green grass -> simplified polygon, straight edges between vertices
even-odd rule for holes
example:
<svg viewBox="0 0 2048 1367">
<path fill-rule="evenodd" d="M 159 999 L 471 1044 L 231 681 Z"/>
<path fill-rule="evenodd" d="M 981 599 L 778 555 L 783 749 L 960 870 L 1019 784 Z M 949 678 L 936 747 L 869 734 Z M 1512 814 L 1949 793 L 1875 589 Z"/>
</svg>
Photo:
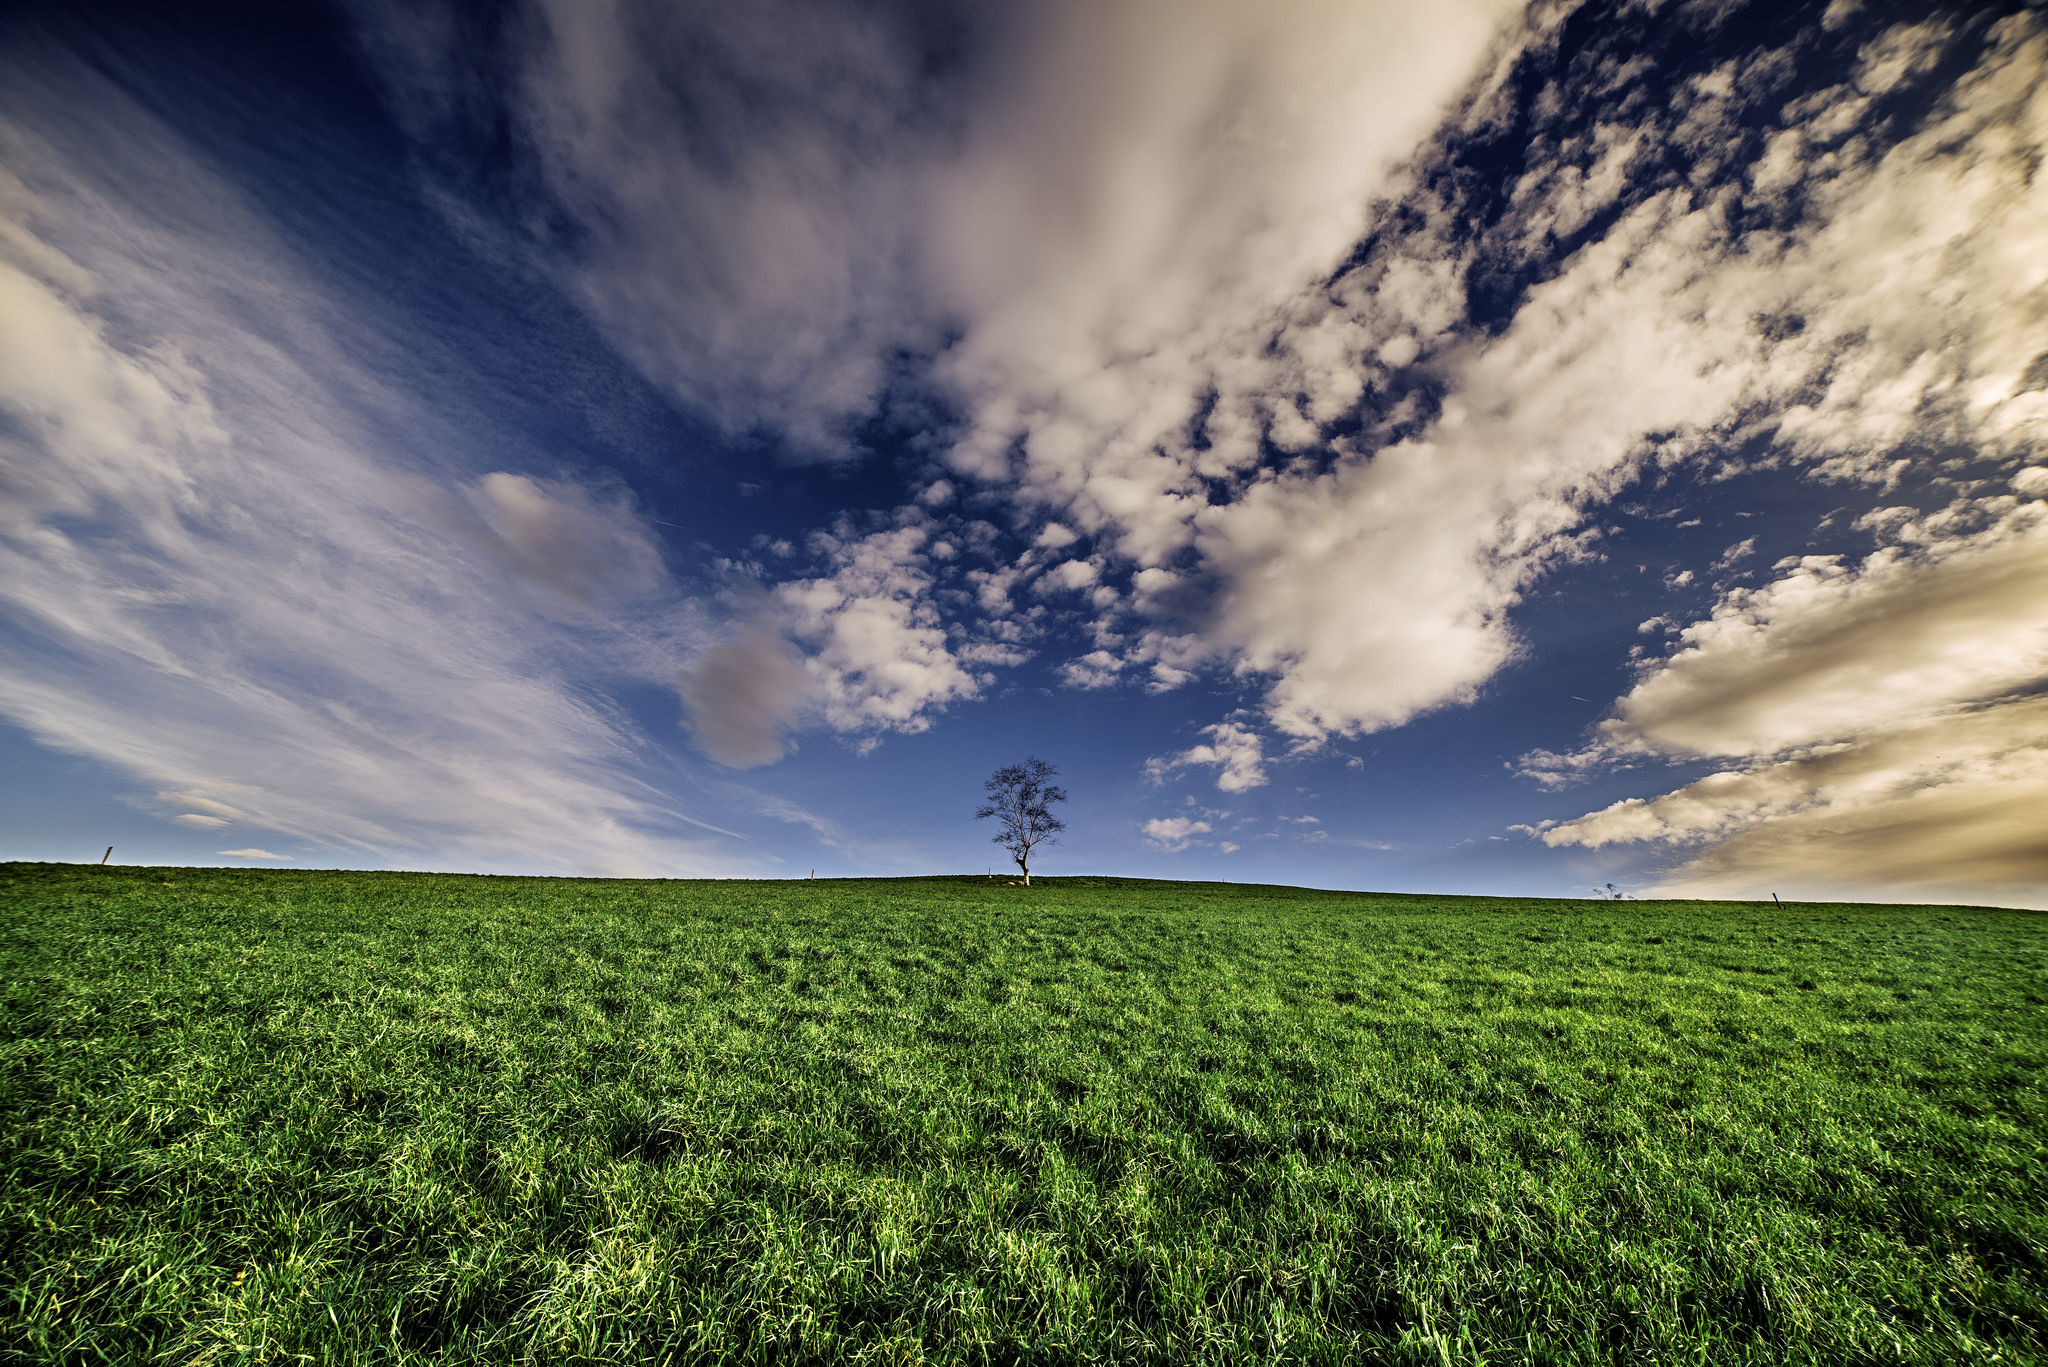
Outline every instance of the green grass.
<svg viewBox="0 0 2048 1367">
<path fill-rule="evenodd" d="M 1027 891 L 968 878 L 807 882 L 625 882 L 0 864 L 0 1359 L 12 1362 L 1707 1362 L 2015 1362 L 2048 1360 L 2048 915 L 1950 907 L 1567 902 L 1357 895 L 1222 885 L 1059 878 Z"/>
</svg>

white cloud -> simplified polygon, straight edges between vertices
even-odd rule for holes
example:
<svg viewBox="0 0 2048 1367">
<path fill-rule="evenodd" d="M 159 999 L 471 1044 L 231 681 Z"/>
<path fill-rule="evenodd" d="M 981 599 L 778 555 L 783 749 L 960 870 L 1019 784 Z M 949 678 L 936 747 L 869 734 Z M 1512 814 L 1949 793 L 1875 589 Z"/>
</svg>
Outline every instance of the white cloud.
<svg viewBox="0 0 2048 1367">
<path fill-rule="evenodd" d="M 1060 523 L 1051 522 L 1044 527 L 1034 542 L 1036 546 L 1052 549 L 1058 549 L 1074 543 L 1078 538 L 1077 534 Z"/>
<path fill-rule="evenodd" d="M 0 403 L 12 424 L 0 438 L 0 712 L 49 747 L 101 760 L 136 778 L 168 818 L 214 830 L 231 822 L 285 833 L 316 847 L 468 865 L 688 872 L 747 866 L 692 836 L 637 769 L 641 739 L 593 694 L 594 675 L 659 680 L 695 643 L 644 529 L 618 499 L 561 481 L 453 468 L 506 435 L 470 433 L 359 357 L 389 353 L 366 316 L 319 285 L 229 184 L 98 79 L 52 62 L 30 77 L 10 67 L 0 127 Z M 390 454 L 365 412 L 447 461 L 425 469 Z M 608 604 L 611 619 L 560 610 L 583 602 Z"/>
<path fill-rule="evenodd" d="M 1146 773 L 1156 784 L 1177 770 L 1189 766 L 1216 766 L 1219 770 L 1216 787 L 1221 791 L 1234 793 L 1265 785 L 1268 780 L 1264 767 L 1263 741 L 1257 733 L 1240 723 L 1224 722 L 1204 728 L 1202 734 L 1211 736 L 1211 742 L 1198 745 L 1170 757 L 1156 757 L 1147 762 Z"/>
<path fill-rule="evenodd" d="M 973 323 L 948 360 L 949 374 L 974 403 L 975 429 L 953 458 L 982 477 L 1007 473 L 1007 449 L 1022 438 L 1028 483 L 1074 502 L 1085 526 L 1113 525 L 1131 553 L 1148 564 L 1153 509 L 1172 520 L 1181 471 L 1151 455 L 1156 437 L 1190 420 L 1206 384 L 1237 387 L 1229 371 L 1269 332 L 1290 299 L 1335 265 L 1363 231 L 1367 202 L 1476 73 L 1513 10 L 1478 2 L 1432 7 L 1289 0 L 1252 11 L 1230 3 L 1049 6 L 1020 43 L 997 97 L 979 111 L 962 161 L 944 177 L 939 247 L 945 292 Z M 1238 433 L 1214 457 L 1228 466 L 1248 455 Z M 1350 369 L 1346 341 L 1324 354 L 1339 374 Z"/>
<path fill-rule="evenodd" d="M 1855 565 L 1828 555 L 1782 560 L 1772 583 L 1724 593 L 1709 618 L 1684 629 L 1670 658 L 1652 662 L 1581 752 L 1525 756 L 1525 772 L 1553 786 L 1612 763 L 1716 758 L 1732 766 L 1657 797 L 1630 800 L 1540 830 L 1552 846 L 1657 842 L 1684 856 L 1660 891 L 1718 895 L 1782 893 L 2043 903 L 2048 875 L 2036 833 L 2048 725 L 2037 692 L 2048 679 L 2048 619 L 2038 587 L 2048 571 L 2048 529 L 2041 504 L 2020 502 L 2048 483 L 2020 470 L 2008 495 L 1976 495 L 1930 515 L 1902 505 L 1870 509 L 1853 525 L 1890 543 Z M 1981 61 L 1921 130 L 1875 158 L 1854 135 L 1867 108 L 1852 90 L 1823 91 L 1790 107 L 1799 124 L 1772 138 L 1766 160 L 1799 168 L 1751 175 L 1759 198 L 1804 194 L 1815 226 L 1774 244 L 1754 236 L 1744 257 L 1703 275 L 1728 306 L 1796 321 L 1763 352 L 1745 391 L 1750 415 L 1775 408 L 1777 445 L 1823 477 L 1889 488 L 1927 452 L 1969 448 L 1980 461 L 2036 459 L 2048 432 L 2048 397 L 2032 385 L 2048 303 L 2048 195 L 2034 169 L 2048 150 L 2048 39 L 2035 16 L 2000 21 Z M 1899 28 L 1865 48 L 1859 90 L 1885 90 L 1927 68 L 1949 32 Z M 1724 553 L 1721 569 L 1754 549 L 1748 540 Z"/>
<path fill-rule="evenodd" d="M 2038 15 L 2012 15 L 1987 28 L 1902 25 L 1873 35 L 1847 85 L 1794 98 L 1775 94 L 1787 51 L 1731 60 L 1685 84 L 1668 107 L 1640 104 L 1567 138 L 1553 117 L 1564 102 L 1625 97 L 1629 71 L 1560 72 L 1504 219 L 1476 244 L 1435 180 L 1402 172 L 1462 94 L 1464 128 L 1487 122 L 1517 48 L 1545 44 L 1502 4 L 1057 4 L 986 13 L 966 35 L 975 59 L 933 78 L 911 30 L 869 10 L 789 1 L 745 12 L 558 0 L 534 5 L 508 111 L 544 186 L 579 233 L 573 276 L 595 315 L 650 373 L 736 429 L 777 426 L 800 448 L 843 454 L 848 421 L 875 411 L 889 351 L 926 349 L 963 420 L 943 458 L 968 498 L 1007 498 L 1012 527 L 1044 527 L 1017 564 L 963 572 L 991 639 L 974 645 L 943 616 L 925 524 L 824 538 L 825 571 L 774 590 L 830 726 L 865 737 L 928 726 L 931 711 L 984 691 L 969 650 L 1020 646 L 1032 613 L 1094 607 L 1098 649 L 1061 667 L 1076 687 L 1137 675 L 1164 691 L 1210 670 L 1263 680 L 1262 725 L 1306 749 L 1470 700 L 1520 651 L 1511 615 L 1546 568 L 1601 553 L 1585 515 L 1654 464 L 1736 473 L 1734 453 L 1881 490 L 1944 447 L 2019 464 L 2048 436 L 2040 325 L 2048 306 L 2048 44 Z M 1815 562 L 1722 605 L 1624 700 L 1598 748 L 1530 763 L 1555 780 L 1594 763 L 1695 752 L 1775 765 L 1824 714 L 1857 739 L 1922 725 L 1961 688 L 2027 674 L 2008 647 L 1972 664 L 1945 646 L 2015 606 L 1959 539 L 1855 567 Z M 1856 675 L 1865 611 L 1906 582 L 1954 587 L 1951 618 L 1901 621 L 1937 649 L 1912 667 Z M 423 129 L 477 95 L 447 84 L 456 49 L 394 13 L 380 41 Z M 1911 135 L 1887 145 L 1872 92 L 1900 91 L 1988 32 L 1979 61 Z M 1266 782 L 1260 730 L 1234 719 L 1150 772 L 1213 764 L 1225 792 Z M 1482 249 L 1536 280 L 1504 327 L 1468 321 L 1466 278 Z M 176 361 L 160 357 L 108 385 L 176 386 Z M 1596 238 L 1559 263 L 1545 254 L 1611 216 Z M 1720 675 L 1748 680 L 1747 701 L 1711 702 Z M 201 418 L 137 401 L 136 423 Z M 1635 167 L 1684 168 L 1645 195 Z M 1084 538 L 1094 554 L 1047 567 L 1048 554 Z M 1370 227 L 1373 251 L 1331 279 Z M 1756 549 L 1742 540 L 1715 567 L 1730 570 Z"/>
<path fill-rule="evenodd" d="M 1533 756 L 1538 766 L 1559 777 L 1630 756 L 1734 759 L 1739 765 L 1653 799 L 1631 799 L 1541 832 L 1552 846 L 1658 842 L 1696 852 L 1668 878 L 1664 890 L 1688 893 L 1779 891 L 2040 901 L 2048 891 L 2048 855 L 2039 846 L 2039 812 L 2048 809 L 2048 704 L 2036 692 L 2048 678 L 2048 505 L 1993 496 L 1896 527 L 1904 545 L 1882 549 L 1852 568 L 1824 556 L 1793 562 L 1770 585 L 1726 594 L 1711 618 L 1684 629 L 1676 654 L 1653 665 L 1579 756 Z"/>
<path fill-rule="evenodd" d="M 2048 677 L 2048 515 L 2048 505 L 2001 500 L 1988 510 L 1997 520 L 1976 533 L 1943 537 L 1929 527 L 1946 519 L 1934 518 L 1906 528 L 1927 538 L 1922 545 L 1883 548 L 1855 567 L 1844 567 L 1837 557 L 1804 557 L 1766 586 L 1729 591 L 1708 619 L 1681 630 L 1679 651 L 1653 668 L 1617 705 L 1617 715 L 1600 726 L 1600 748 L 1618 755 L 1638 751 L 1701 757 L 1747 756 L 1858 736 L 1944 708 L 1989 701 Z"/>
<path fill-rule="evenodd" d="M 1117 682 L 1124 662 L 1110 651 L 1098 649 L 1062 665 L 1060 670 L 1062 681 L 1071 687 L 1087 690 L 1107 687 Z"/>
<path fill-rule="evenodd" d="M 831 574 L 778 585 L 774 593 L 792 634 L 812 650 L 804 665 L 815 681 L 826 720 L 838 731 L 872 736 L 885 730 L 916 734 L 929 728 L 931 710 L 978 695 L 981 684 L 951 651 L 938 608 L 930 596 L 932 580 L 924 550 L 930 534 L 915 523 L 861 536 L 819 534 L 814 548 L 834 567 Z"/>
<path fill-rule="evenodd" d="M 736 430 L 770 427 L 812 453 L 845 454 L 847 425 L 877 402 L 888 354 L 958 336 L 939 361 L 943 381 L 969 418 L 948 459 L 966 477 L 1009 483 L 1008 451 L 1023 450 L 1023 500 L 1076 511 L 1039 535 L 1049 550 L 1099 528 L 1142 563 L 1187 540 L 1184 460 L 1152 451 L 1162 433 L 1186 426 L 1206 389 L 1245 390 L 1231 371 L 1264 344 L 1291 299 L 1339 261 L 1364 228 L 1367 202 L 1480 68 L 1515 10 L 1506 0 L 1466 0 L 1436 7 L 1287 0 L 1252 11 L 1224 0 L 991 8 L 966 27 L 969 55 L 959 72 L 934 64 L 913 29 L 871 9 L 790 0 L 733 13 L 611 0 L 595 5 L 536 0 L 514 33 L 514 71 L 497 80 L 513 130 L 555 212 L 577 224 L 577 252 L 560 263 L 607 331 L 652 375 Z M 461 46 L 461 27 L 438 10 L 365 3 L 365 34 L 403 113 L 432 147 L 496 97 Z M 1360 347 L 1412 361 L 1422 344 L 1337 325 L 1296 330 L 1289 352 L 1318 376 L 1315 411 L 1287 419 L 1308 438 L 1356 392 Z M 896 623 L 909 681 L 887 694 L 910 708 L 970 695 L 908 619 Z M 1409 302 L 1402 319 L 1442 331 L 1439 262 L 1392 269 L 1382 293 Z M 1262 391 L 1231 407 L 1209 463 L 1241 469 L 1256 440 L 1238 410 L 1267 404 Z M 1054 566 L 1040 589 L 1088 590 L 1098 611 L 1116 603 L 1094 558 Z M 871 692 L 856 710 L 876 724 L 908 725 L 910 716 Z M 980 585 L 985 611 L 1007 613 L 1012 581 L 993 575 Z M 1156 659 L 1155 684 L 1168 688 L 1188 677 L 1185 660 Z M 823 666 L 829 698 L 852 660 Z M 884 662 L 867 651 L 855 673 L 877 679 Z M 853 714 L 828 702 L 836 726 Z"/>
<path fill-rule="evenodd" d="M 1071 591 L 1091 586 L 1095 583 L 1099 573 L 1099 566 L 1089 560 L 1067 560 L 1049 567 L 1039 581 L 1041 591 L 1053 589 Z"/>
<path fill-rule="evenodd" d="M 1712 568 L 1718 570 L 1730 568 L 1741 561 L 1752 556 L 1755 552 L 1756 538 L 1750 537 L 1725 549 Z"/>
<path fill-rule="evenodd" d="M 1682 199 L 1649 204 L 1558 279 L 1537 289 L 1502 339 L 1459 348 L 1443 360 L 1453 393 L 1430 435 L 1378 450 L 1347 450 L 1329 472 L 1257 482 L 1234 502 L 1196 515 L 1196 545 L 1229 586 L 1207 640 L 1245 668 L 1274 676 L 1266 713 L 1280 731 L 1306 740 L 1397 725 L 1432 707 L 1464 700 L 1516 653 L 1507 615 L 1530 576 L 1548 562 L 1583 550 L 1574 535 L 1583 503 L 1608 491 L 1641 448 L 1643 433 L 1707 422 L 1740 392 L 1740 376 L 1701 365 L 1694 329 L 1659 306 L 1696 271 Z M 1616 387 L 1613 375 L 1635 371 L 1642 382 Z"/>
<path fill-rule="evenodd" d="M 1165 852 L 1182 852 L 1195 842 L 1192 837 L 1212 833 L 1212 827 L 1206 822 L 1184 817 L 1150 819 L 1145 823 L 1144 830 L 1148 843 Z"/>
<path fill-rule="evenodd" d="M 284 861 L 292 859 L 293 856 L 276 854 L 257 848 L 218 851 L 217 854 L 222 857 L 247 858 Z"/>
<path fill-rule="evenodd" d="M 1789 407 L 1779 427 L 1780 439 L 1828 473 L 1883 481 L 1897 445 L 1910 439 L 1965 442 L 1989 452 L 2035 451 L 2048 431 L 2048 395 L 2024 389 L 2024 376 L 2040 350 L 2039 318 L 2048 299 L 2048 187 L 2034 171 L 2048 137 L 2048 37 L 2040 18 L 2022 14 L 1998 22 L 1986 54 L 1924 128 L 1871 163 L 1857 160 L 1855 139 L 1816 140 L 1806 159 L 1810 193 L 1826 226 L 1788 256 L 1788 297 L 1806 327 L 1790 344 L 1807 374 L 1827 374 L 1821 398 Z M 1842 92 L 1822 92 L 1808 101 L 1818 122 L 1845 101 Z M 1892 63 L 1898 44 L 1879 44 L 1868 56 L 1880 65 Z"/>
<path fill-rule="evenodd" d="M 363 1 L 363 33 L 402 114 L 430 147 L 459 146 L 463 128 L 488 129 L 498 99 L 535 180 L 577 228 L 578 250 L 559 264 L 612 335 L 651 374 L 736 429 L 770 425 L 813 452 L 845 453 L 847 425 L 874 405 L 892 348 L 929 348 L 964 323 L 953 375 L 980 399 L 975 450 L 987 454 L 1012 415 L 1051 400 L 1121 424 L 1160 402 L 1180 405 L 1216 343 L 1326 270 L 1358 237 L 1364 201 L 1476 71 L 1513 6 L 1490 0 L 1432 7 L 1283 0 L 1253 12 L 1222 0 L 990 7 L 961 22 L 967 53 L 939 54 L 911 22 L 868 7 L 784 0 L 739 9 L 535 0 L 506 32 L 514 69 L 480 74 L 464 28 L 446 9 Z M 1105 361 L 1113 368 L 1089 396 L 1074 381 Z M 1163 346 L 1160 366 L 1131 361 Z"/>
<path fill-rule="evenodd" d="M 1148 685 L 1148 691 L 1157 693 L 1170 691 L 1183 685 L 1195 677 L 1192 671 L 1179 668 L 1164 662 L 1154 662 L 1149 671 L 1152 680 Z"/>
<path fill-rule="evenodd" d="M 2024 16 L 2005 21 L 1983 61 L 1926 129 L 1874 160 L 1840 132 L 1815 139 L 1805 158 L 1806 227 L 1733 235 L 1722 192 L 1666 191 L 1643 201 L 1528 296 L 1503 335 L 1433 342 L 1447 393 L 1439 418 L 1422 434 L 1389 446 L 1339 443 L 1330 469 L 1260 478 L 1229 502 L 1184 499 L 1172 471 L 1158 465 L 1159 495 L 1138 503 L 1145 526 L 1125 547 L 1140 558 L 1183 543 L 1170 524 L 1181 521 L 1216 585 L 1200 639 L 1175 664 L 1206 654 L 1273 680 L 1264 710 L 1275 729 L 1306 742 L 1399 724 L 1427 709 L 1465 700 L 1517 652 L 1508 616 L 1530 578 L 1552 562 L 1596 552 L 1580 521 L 1645 462 L 1694 460 L 1739 433 L 1775 430 L 1783 449 L 1824 477 L 1886 483 L 1899 475 L 1901 443 L 1971 442 L 1988 453 L 2037 450 L 2048 420 L 2048 392 L 2024 387 L 2048 304 L 2048 185 L 2031 171 L 2048 143 L 2048 89 L 2040 24 Z M 1383 327 L 1384 290 L 1353 303 L 1338 286 L 1355 327 Z M 1213 457 L 1182 448 L 1177 469 L 1194 470 Z M 1839 113 L 1819 103 L 1801 115 L 1818 123 Z M 1315 314 L 1319 331 L 1340 322 L 1340 310 Z M 1138 603 L 1172 606 L 1171 595 L 1141 595 Z M 1438 295 L 1455 298 L 1455 263 Z M 1791 332 L 1758 321 L 1798 318 Z M 1086 492 L 1091 473 L 1064 480 Z"/>
</svg>

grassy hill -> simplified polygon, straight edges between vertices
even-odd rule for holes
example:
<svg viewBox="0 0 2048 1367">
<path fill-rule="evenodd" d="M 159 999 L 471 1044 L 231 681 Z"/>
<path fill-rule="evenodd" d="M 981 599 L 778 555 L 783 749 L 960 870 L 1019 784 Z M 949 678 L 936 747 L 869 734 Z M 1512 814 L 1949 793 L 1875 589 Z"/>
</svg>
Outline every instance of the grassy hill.
<svg viewBox="0 0 2048 1367">
<path fill-rule="evenodd" d="M 798 882 L 643 882 L 0 864 L 0 1361 L 413 1362 L 2017 1362 L 2048 1358 L 2048 915 L 1983 908 L 1557 901 L 1367 895 L 1232 885 L 1054 878 L 1028 890 L 972 878 Z"/>
</svg>

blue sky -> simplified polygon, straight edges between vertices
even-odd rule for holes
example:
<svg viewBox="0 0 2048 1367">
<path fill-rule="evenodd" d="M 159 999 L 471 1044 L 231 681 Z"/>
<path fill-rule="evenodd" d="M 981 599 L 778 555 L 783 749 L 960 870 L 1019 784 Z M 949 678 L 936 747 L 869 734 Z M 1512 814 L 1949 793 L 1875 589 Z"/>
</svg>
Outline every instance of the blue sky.
<svg viewBox="0 0 2048 1367">
<path fill-rule="evenodd" d="M 1062 770 L 1070 831 L 1034 868 L 1399 890 L 1931 898 L 2048 906 L 2048 182 L 2048 22 L 2037 7 L 1687 4 L 1071 3 L 362 3 L 326 7 L 23 5 L 0 24 L 0 857 L 484 871 L 771 877 L 978 871 L 1003 857 L 971 817 L 987 772 L 1036 753 Z"/>
</svg>

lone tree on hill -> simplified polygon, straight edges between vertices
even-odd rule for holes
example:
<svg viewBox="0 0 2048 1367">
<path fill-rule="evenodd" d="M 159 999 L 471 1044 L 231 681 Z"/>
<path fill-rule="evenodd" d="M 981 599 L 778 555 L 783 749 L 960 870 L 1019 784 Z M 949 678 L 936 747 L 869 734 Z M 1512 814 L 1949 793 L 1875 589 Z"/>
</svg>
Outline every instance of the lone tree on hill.
<svg viewBox="0 0 2048 1367">
<path fill-rule="evenodd" d="M 1064 790 L 1048 782 L 1058 773 L 1055 767 L 1033 756 L 1021 764 L 1000 767 L 984 784 L 988 802 L 975 813 L 977 819 L 996 817 L 1002 828 L 992 840 L 1005 848 L 1023 871 L 1025 886 L 1030 886 L 1029 855 L 1036 844 L 1056 843 L 1055 834 L 1065 828 L 1064 822 L 1050 811 L 1051 804 L 1068 799 Z"/>
</svg>

